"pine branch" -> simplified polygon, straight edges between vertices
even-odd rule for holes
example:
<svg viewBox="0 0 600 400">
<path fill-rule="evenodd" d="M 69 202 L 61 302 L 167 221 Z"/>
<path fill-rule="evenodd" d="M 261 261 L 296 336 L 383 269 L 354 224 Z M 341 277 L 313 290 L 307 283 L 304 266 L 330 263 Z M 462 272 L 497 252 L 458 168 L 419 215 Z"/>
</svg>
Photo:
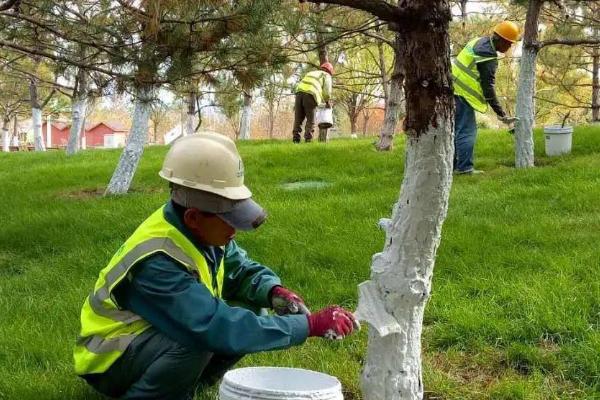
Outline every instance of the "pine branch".
<svg viewBox="0 0 600 400">
<path fill-rule="evenodd" d="M 586 45 L 596 45 L 600 44 L 600 39 L 552 39 L 550 40 L 542 41 L 537 43 L 536 48 L 540 49 L 547 46 L 556 45 L 565 45 L 569 46 Z"/>
<path fill-rule="evenodd" d="M 4 11 L 13 8 L 17 8 L 19 4 L 19 0 L 8 0 L 1 4 L 0 5 L 0 11 Z"/>
</svg>

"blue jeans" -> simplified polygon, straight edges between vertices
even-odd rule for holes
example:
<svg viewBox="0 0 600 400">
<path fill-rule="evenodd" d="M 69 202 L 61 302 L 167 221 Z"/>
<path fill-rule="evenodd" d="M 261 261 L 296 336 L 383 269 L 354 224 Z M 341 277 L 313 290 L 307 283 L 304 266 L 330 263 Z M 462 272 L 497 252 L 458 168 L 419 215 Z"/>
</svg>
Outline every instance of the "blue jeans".
<svg viewBox="0 0 600 400">
<path fill-rule="evenodd" d="M 456 105 L 455 124 L 455 136 L 454 141 L 455 145 L 454 164 L 454 170 L 458 172 L 468 172 L 474 170 L 473 163 L 474 148 L 477 132 L 477 128 L 475 115 L 475 111 L 468 103 L 465 99 L 459 96 L 454 96 Z"/>
</svg>

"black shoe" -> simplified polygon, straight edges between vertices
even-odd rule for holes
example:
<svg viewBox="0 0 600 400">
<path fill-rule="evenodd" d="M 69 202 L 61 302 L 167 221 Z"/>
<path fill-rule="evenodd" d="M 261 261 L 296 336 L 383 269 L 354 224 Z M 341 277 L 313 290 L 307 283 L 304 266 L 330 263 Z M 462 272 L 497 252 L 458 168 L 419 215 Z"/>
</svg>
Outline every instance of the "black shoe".
<svg viewBox="0 0 600 400">
<path fill-rule="evenodd" d="M 306 138 L 305 141 L 305 143 L 309 143 L 312 142 L 312 138 Z"/>
<path fill-rule="evenodd" d="M 300 141 L 302 140 L 294 138 L 293 141 L 294 144 L 298 144 L 302 142 Z"/>
</svg>

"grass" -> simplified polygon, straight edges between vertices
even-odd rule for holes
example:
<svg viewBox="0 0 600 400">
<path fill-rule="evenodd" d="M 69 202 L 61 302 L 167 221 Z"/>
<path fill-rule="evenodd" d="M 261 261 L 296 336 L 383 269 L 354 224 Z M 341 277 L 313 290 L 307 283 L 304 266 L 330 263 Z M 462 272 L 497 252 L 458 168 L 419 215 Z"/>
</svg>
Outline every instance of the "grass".
<svg viewBox="0 0 600 400">
<path fill-rule="evenodd" d="M 436 265 L 433 294 L 426 312 L 424 336 L 424 376 L 427 399 L 600 399 L 600 127 L 583 127 L 575 131 L 573 155 L 549 159 L 543 156 L 543 135 L 536 133 L 537 169 L 513 170 L 512 138 L 506 132 L 482 131 L 477 148 L 477 167 L 487 171 L 486 175 L 456 177 Z M 40 154 L 0 154 L 0 387 L 0 399 L 99 399 L 72 372 L 71 350 L 77 330 L 80 306 L 100 270 L 123 241 L 146 216 L 165 201 L 169 192 L 157 175 L 166 147 L 147 148 L 134 181 L 134 191 L 127 196 L 103 198 L 97 195 L 109 180 L 120 151 L 87 151 L 70 158 L 59 152 Z M 403 138 L 397 138 L 397 150 L 390 154 L 373 152 L 369 140 L 340 140 L 329 143 L 294 146 L 287 143 L 261 142 L 240 144 L 247 171 L 247 183 L 270 214 L 269 222 L 255 233 L 239 235 L 239 241 L 255 259 L 273 267 L 288 285 L 302 293 L 314 310 L 334 302 L 352 308 L 356 306 L 356 285 L 369 277 L 370 256 L 383 248 L 383 234 L 375 225 L 380 217 L 388 217 L 398 193 L 403 167 Z M 366 348 L 365 331 L 340 343 L 311 339 L 306 345 L 285 351 L 249 356 L 242 365 L 273 365 L 309 368 L 335 375 L 342 381 L 347 399 L 360 398 L 358 379 Z M 304 181 L 328 183 L 306 188 L 286 184 Z"/>
</svg>

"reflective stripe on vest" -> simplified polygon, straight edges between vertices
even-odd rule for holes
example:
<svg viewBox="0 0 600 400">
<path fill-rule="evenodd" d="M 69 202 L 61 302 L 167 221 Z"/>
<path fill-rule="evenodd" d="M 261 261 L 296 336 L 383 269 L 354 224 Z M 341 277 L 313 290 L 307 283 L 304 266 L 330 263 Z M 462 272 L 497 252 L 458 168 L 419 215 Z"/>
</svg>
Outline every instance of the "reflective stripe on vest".
<svg viewBox="0 0 600 400">
<path fill-rule="evenodd" d="M 488 110 L 488 104 L 483 94 L 479 72 L 477 68 L 477 64 L 483 62 L 497 59 L 499 57 L 482 57 L 475 54 L 474 47 L 480 38 L 475 38 L 469 42 L 452 63 L 452 72 L 454 85 L 454 93 L 459 96 L 463 97 L 476 111 L 484 113 Z"/>
<path fill-rule="evenodd" d="M 222 258 L 215 279 L 202 253 L 179 231 L 164 218 L 164 205 L 144 221 L 113 257 L 107 266 L 101 271 L 94 290 L 85 300 L 81 313 L 81 329 L 74 351 L 75 370 L 78 375 L 104 372 L 121 356 L 131 342 L 151 325 L 132 311 L 119 309 L 112 296 L 112 291 L 122 280 L 127 278 L 130 269 L 140 261 L 153 254 L 163 253 L 176 260 L 197 277 L 215 297 L 221 297 L 224 278 L 224 262 Z"/>
<path fill-rule="evenodd" d="M 308 72 L 296 87 L 296 92 L 302 92 L 311 94 L 315 99 L 317 105 L 321 104 L 323 100 L 323 87 L 325 84 L 325 75 L 327 72 L 319 70 Z"/>
</svg>

